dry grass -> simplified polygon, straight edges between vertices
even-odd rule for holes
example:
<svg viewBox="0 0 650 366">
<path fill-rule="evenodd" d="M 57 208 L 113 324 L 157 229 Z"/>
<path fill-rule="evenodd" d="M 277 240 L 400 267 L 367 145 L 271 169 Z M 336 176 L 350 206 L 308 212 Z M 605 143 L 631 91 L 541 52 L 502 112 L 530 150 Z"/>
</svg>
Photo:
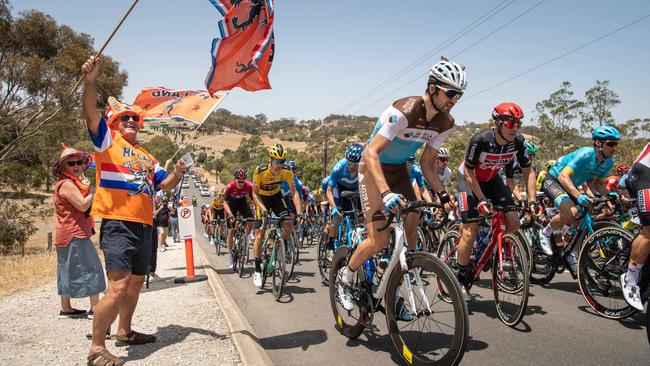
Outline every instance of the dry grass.
<svg viewBox="0 0 650 366">
<path fill-rule="evenodd" d="M 22 256 L 18 255 L 0 256 L 0 289 L 0 297 L 3 297 L 20 292 L 29 290 L 48 282 L 56 279 L 56 275 L 57 259 L 55 250 L 52 252 L 32 250 L 31 253 Z"/>
</svg>

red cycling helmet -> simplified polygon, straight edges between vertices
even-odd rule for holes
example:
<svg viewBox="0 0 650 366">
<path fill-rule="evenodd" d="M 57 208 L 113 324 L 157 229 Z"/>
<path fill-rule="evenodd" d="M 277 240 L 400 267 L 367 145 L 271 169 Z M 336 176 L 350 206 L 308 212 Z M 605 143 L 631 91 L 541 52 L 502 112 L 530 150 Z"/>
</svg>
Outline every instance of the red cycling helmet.
<svg viewBox="0 0 650 366">
<path fill-rule="evenodd" d="M 246 171 L 245 170 L 240 168 L 241 169 L 237 169 L 234 173 L 234 178 L 237 180 L 245 180 L 247 175 Z"/>
<path fill-rule="evenodd" d="M 616 169 L 618 174 L 618 175 L 622 175 L 626 173 L 630 170 L 630 167 L 626 165 L 622 164 L 620 165 L 618 165 Z"/>
<path fill-rule="evenodd" d="M 521 121 L 524 117 L 523 109 L 518 105 L 512 102 L 504 102 L 493 108 L 492 117 L 494 120 L 505 121 L 503 120 Z"/>
</svg>

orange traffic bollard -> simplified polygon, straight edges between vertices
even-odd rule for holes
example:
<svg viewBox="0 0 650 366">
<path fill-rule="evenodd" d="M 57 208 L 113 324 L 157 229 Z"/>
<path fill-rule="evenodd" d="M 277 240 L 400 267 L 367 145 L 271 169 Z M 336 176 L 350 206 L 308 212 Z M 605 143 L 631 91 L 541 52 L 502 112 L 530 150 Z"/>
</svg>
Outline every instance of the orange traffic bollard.
<svg viewBox="0 0 650 366">
<path fill-rule="evenodd" d="M 192 280 L 195 276 L 194 267 L 193 252 L 193 248 L 192 239 L 190 238 L 186 238 L 185 241 L 185 246 L 186 264 L 187 278 Z"/>
</svg>

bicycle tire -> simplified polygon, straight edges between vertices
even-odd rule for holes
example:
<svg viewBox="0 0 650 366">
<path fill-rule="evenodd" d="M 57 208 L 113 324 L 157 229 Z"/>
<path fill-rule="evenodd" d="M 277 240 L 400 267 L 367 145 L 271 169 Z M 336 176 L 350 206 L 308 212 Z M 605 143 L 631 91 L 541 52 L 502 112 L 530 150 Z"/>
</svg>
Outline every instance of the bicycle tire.
<svg viewBox="0 0 650 366">
<path fill-rule="evenodd" d="M 351 247 L 343 246 L 336 251 L 332 260 L 332 269 L 330 272 L 329 287 L 330 303 L 336 324 L 337 328 L 341 334 L 350 339 L 356 339 L 361 335 L 365 327 L 365 325 L 358 319 L 363 316 L 363 308 L 359 308 L 355 303 L 355 309 L 359 309 L 359 316 L 355 318 L 356 317 L 350 315 L 354 309 L 351 311 L 346 311 L 341 307 L 347 314 L 341 315 L 337 306 L 341 304 L 338 301 L 338 292 L 337 288 L 338 284 L 338 272 L 343 266 L 347 265 L 351 251 Z M 348 322 L 348 318 L 353 321 Z"/>
<path fill-rule="evenodd" d="M 216 252 L 217 256 L 220 256 L 221 254 L 221 229 L 219 223 L 217 223 L 217 227 L 215 230 L 215 240 Z"/>
<path fill-rule="evenodd" d="M 284 240 L 285 246 L 285 273 L 284 277 L 285 281 L 291 278 L 293 274 L 295 266 L 297 259 L 297 250 L 294 238 L 293 233 L 289 236 L 288 240 Z"/>
<path fill-rule="evenodd" d="M 286 255 L 285 253 L 284 238 L 278 237 L 275 244 L 275 258 L 273 258 L 272 286 L 272 290 L 275 300 L 278 301 L 282 296 L 282 291 L 285 280 L 285 259 Z"/>
<path fill-rule="evenodd" d="M 527 272 L 527 276 L 530 277 L 532 272 L 532 268 L 533 260 L 532 262 L 533 254 L 532 244 L 531 242 L 522 230 L 521 229 L 514 233 L 515 234 L 523 245 L 526 250 L 525 251 L 526 258 L 528 265 Z"/>
<path fill-rule="evenodd" d="M 514 327 L 521 322 L 525 314 L 529 295 L 529 276 L 527 272 L 528 265 L 526 261 L 525 247 L 514 234 L 505 234 L 502 239 L 502 247 L 507 260 L 501 261 L 497 254 L 498 246 L 495 246 L 494 259 L 494 264 L 492 269 L 493 289 L 496 310 L 500 320 L 505 324 L 511 327 Z M 510 312 L 505 310 L 504 299 L 507 295 L 513 295 L 521 292 L 521 300 L 513 307 L 514 311 Z M 513 269 L 522 275 L 517 274 L 514 285 L 511 281 L 505 281 L 499 277 L 499 269 L 505 267 L 509 264 L 511 276 L 513 273 Z"/>
<path fill-rule="evenodd" d="M 244 231 L 240 232 L 240 252 L 238 258 L 239 262 L 238 271 L 239 277 L 243 276 L 245 266 L 247 262 L 248 252 L 249 249 L 248 246 L 246 235 Z"/>
<path fill-rule="evenodd" d="M 450 253 L 452 247 L 459 239 L 461 235 L 459 231 L 453 230 L 449 230 L 441 239 L 438 248 L 437 253 L 437 257 L 450 268 L 456 268 L 457 264 L 457 249 Z M 438 283 L 439 296 L 444 302 L 450 303 L 451 299 L 447 292 L 442 283 Z"/>
<path fill-rule="evenodd" d="M 620 275 L 627 271 L 631 243 L 634 238 L 628 231 L 619 227 L 611 226 L 597 230 L 585 240 L 578 258 L 578 280 L 581 292 L 586 302 L 596 313 L 606 318 L 618 320 L 626 318 L 636 313 L 636 309 L 627 304 L 620 289 Z M 617 238 L 623 241 L 622 243 L 614 242 L 611 238 Z"/>
<path fill-rule="evenodd" d="M 405 341 L 405 337 L 413 327 L 406 325 L 401 332 L 395 313 L 397 294 L 400 288 L 400 283 L 404 283 L 402 271 L 398 268 L 392 272 L 388 280 L 385 299 L 386 319 L 390 336 L 397 351 L 408 364 L 415 365 L 458 365 L 462 359 L 469 339 L 469 323 L 467 305 L 462 297 L 460 284 L 452 270 L 441 260 L 430 253 L 416 252 L 407 258 L 409 271 L 415 271 L 419 268 L 420 274 L 429 272 L 435 276 L 438 283 L 442 282 L 447 289 L 448 296 L 450 296 L 453 310 L 453 321 L 454 327 L 453 334 L 449 335 L 431 331 L 430 341 L 425 340 L 420 343 L 420 338 L 427 329 L 432 329 L 427 326 L 417 327 L 419 331 L 414 334 L 417 341 L 413 344 Z M 426 307 L 420 302 L 423 308 L 417 311 L 418 315 L 412 322 L 418 321 L 421 317 L 426 317 L 425 322 L 436 322 L 431 317 L 441 317 L 449 314 L 447 310 L 434 310 L 427 315 L 430 306 L 437 306 L 433 295 Z M 441 347 L 421 353 L 416 350 L 417 346 L 437 346 Z M 432 359 L 424 354 L 437 355 L 445 348 L 449 349 L 440 359 Z M 442 323 L 450 327 L 451 320 L 446 319 Z M 442 327 L 431 327 L 439 331 Z M 449 303 L 444 302 L 440 305 Z"/>
<path fill-rule="evenodd" d="M 322 235 L 319 244 L 318 250 L 317 265 L 318 265 L 320 274 L 321 274 L 322 282 L 325 286 L 329 286 L 329 281 L 331 261 L 327 257 L 327 247 L 329 239 L 327 235 Z"/>
</svg>

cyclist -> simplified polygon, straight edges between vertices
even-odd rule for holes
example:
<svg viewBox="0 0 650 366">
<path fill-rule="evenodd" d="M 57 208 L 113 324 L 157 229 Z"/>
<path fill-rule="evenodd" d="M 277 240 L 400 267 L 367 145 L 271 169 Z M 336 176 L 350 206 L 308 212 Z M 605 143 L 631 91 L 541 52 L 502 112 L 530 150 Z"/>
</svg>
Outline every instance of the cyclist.
<svg viewBox="0 0 650 366">
<path fill-rule="evenodd" d="M 258 209 L 258 215 L 257 219 L 260 220 L 268 216 L 269 210 L 278 217 L 284 217 L 289 215 L 288 207 L 283 199 L 280 190 L 280 185 L 282 181 L 286 181 L 289 185 L 290 193 L 298 215 L 302 213 L 300 201 L 300 198 L 295 186 L 293 173 L 289 170 L 283 167 L 286 160 L 287 152 L 283 146 L 279 144 L 274 144 L 268 149 L 269 157 L 269 163 L 258 165 L 253 176 L 253 200 Z M 261 227 L 256 233 L 254 244 L 255 270 L 253 277 L 253 282 L 256 287 L 262 287 L 262 282 L 261 262 L 262 248 L 261 242 L 267 230 Z M 294 229 L 294 222 L 285 220 L 282 224 L 283 237 L 286 239 Z"/>
<path fill-rule="evenodd" d="M 211 231 L 208 234 L 213 235 L 217 219 L 225 219 L 224 198 L 223 191 L 219 191 L 215 196 L 211 204 L 210 211 L 210 220 L 211 224 L 210 227 Z M 213 244 L 216 245 L 216 238 L 213 236 L 211 238 Z M 221 223 L 221 227 L 223 230 L 223 223 Z"/>
<path fill-rule="evenodd" d="M 466 75 L 463 66 L 444 59 L 431 67 L 424 96 L 407 97 L 396 101 L 381 114 L 362 157 L 359 167 L 359 188 L 363 213 L 369 236 L 357 248 L 347 264 L 339 272 L 340 279 L 338 288 L 339 296 L 343 307 L 349 311 L 354 308 L 350 287 L 355 271 L 368 259 L 388 244 L 390 230 L 380 232 L 376 229 L 385 223 L 384 211 L 396 212 L 398 208 L 415 199 L 415 193 L 410 183 L 406 162 L 422 145 L 427 144 L 420 160 L 425 178 L 430 182 L 443 203 L 449 202 L 449 196 L 445 191 L 439 179 L 437 166 L 434 162 L 440 148 L 449 135 L 454 124 L 454 119 L 449 113 L 466 89 Z M 405 226 L 408 247 L 414 249 L 417 242 L 417 226 L 420 215 L 406 215 Z M 398 310 L 397 315 L 403 320 L 411 320 L 412 316 L 403 306 L 404 301 L 401 297 L 397 302 Z"/>
<path fill-rule="evenodd" d="M 580 148 L 562 157 L 550 170 L 542 186 L 543 191 L 561 212 L 554 216 L 543 230 L 540 239 L 543 245 L 549 245 L 551 236 L 554 232 L 559 234 L 564 225 L 569 225 L 574 223 L 579 214 L 576 204 L 584 206 L 592 202 L 591 198 L 577 188 L 585 183 L 592 192 L 597 192 L 605 196 L 608 195 L 605 183 L 609 171 L 614 165 L 613 157 L 622 135 L 614 126 L 602 126 L 595 129 L 592 133 L 593 146 Z M 575 274 L 575 268 L 576 257 L 573 251 L 567 259 Z M 561 246 L 561 242 L 556 244 Z"/>
<path fill-rule="evenodd" d="M 536 187 L 537 191 L 541 191 L 542 185 L 548 173 L 548 170 L 558 162 L 555 160 L 547 160 L 545 167 L 545 170 L 540 171 L 537 176 L 536 185 Z"/>
<path fill-rule="evenodd" d="M 297 191 L 302 201 L 303 183 L 298 177 L 296 172 L 297 170 L 297 165 L 295 161 L 291 160 L 287 160 L 284 164 L 284 169 L 290 170 L 293 174 L 293 179 L 295 187 L 296 193 Z M 282 181 L 280 185 L 283 199 L 288 207 L 290 213 L 296 215 L 296 210 L 294 204 L 290 196 L 290 189 L 289 185 L 286 181 Z"/>
<path fill-rule="evenodd" d="M 522 201 L 522 197 L 517 182 L 521 180 L 523 176 L 522 169 L 517 161 L 511 161 L 511 167 L 507 167 L 506 169 L 512 169 L 514 179 L 508 180 L 505 175 L 502 176 L 512 193 L 514 197 L 517 201 Z M 536 175 L 537 170 L 534 163 L 534 159 L 538 151 L 538 147 L 534 142 L 529 140 L 525 140 L 524 144 L 525 148 L 525 153 L 531 161 L 531 167 Z M 504 169 L 499 173 L 504 174 Z"/>
<path fill-rule="evenodd" d="M 407 159 L 407 168 L 409 172 L 409 178 L 415 194 L 416 200 L 425 200 L 428 202 L 433 202 L 431 196 L 426 188 L 427 183 L 424 178 L 420 165 L 415 162 L 415 156 L 412 156 Z"/>
<path fill-rule="evenodd" d="M 331 250 L 332 243 L 336 235 L 336 231 L 338 220 L 341 215 L 341 211 L 348 211 L 352 210 L 352 203 L 347 199 L 342 199 L 339 194 L 343 191 L 358 191 L 358 167 L 363 151 L 363 146 L 358 143 L 353 143 L 347 146 L 345 153 L 345 157 L 337 162 L 333 167 L 330 174 L 326 191 L 326 197 L 331 209 L 332 222 L 330 226 L 329 235 L 330 241 L 328 245 Z M 359 202 L 356 207 L 361 207 Z"/>
<path fill-rule="evenodd" d="M 253 185 L 250 181 L 246 179 L 247 174 L 245 170 L 240 168 L 233 173 L 234 179 L 225 186 L 224 193 L 224 200 L 223 204 L 226 215 L 229 220 L 229 227 L 238 214 L 245 219 L 253 217 L 248 201 L 253 190 Z M 235 230 L 229 230 L 227 237 L 227 246 L 228 250 L 227 259 L 227 266 L 229 269 L 233 268 L 233 239 Z M 247 238 L 252 229 L 252 222 L 247 222 L 246 225 L 244 238 Z M 244 245 L 248 246 L 248 241 Z"/>
<path fill-rule="evenodd" d="M 492 213 L 491 202 L 502 206 L 512 206 L 514 203 L 511 192 L 498 174 L 505 167 L 507 180 L 513 180 L 513 162 L 516 158 L 522 170 L 529 197 L 536 197 L 535 182 L 535 175 L 531 167 L 531 160 L 526 154 L 523 136 L 518 132 L 524 116 L 522 108 L 517 103 L 505 102 L 496 106 L 491 114 L 495 126 L 475 135 L 470 139 L 464 162 L 459 166 L 458 200 L 462 221 L 460 228 L 461 235 L 458 246 L 458 277 L 465 300 L 470 302 L 472 298 L 467 289 L 472 280 L 473 269 L 470 264 L 470 256 L 473 244 L 479 230 L 478 215 L 488 215 Z M 505 213 L 506 232 L 511 233 L 519 230 L 519 218 L 516 212 Z M 534 199 L 529 205 L 532 210 L 536 211 L 537 204 Z"/>
<path fill-rule="evenodd" d="M 621 275 L 621 283 L 625 300 L 632 306 L 637 309 L 643 311 L 643 305 L 639 285 L 639 276 L 642 268 L 650 253 L 650 143 L 647 143 L 627 174 L 626 187 L 631 197 L 636 198 L 637 202 L 637 208 L 642 229 L 633 241 L 631 251 L 627 272 Z"/>
<path fill-rule="evenodd" d="M 448 166 L 450 155 L 449 150 L 445 148 L 441 148 L 438 152 L 437 159 L 438 168 L 440 181 L 441 181 L 442 185 L 446 187 L 449 182 L 451 175 L 451 170 Z"/>
</svg>

